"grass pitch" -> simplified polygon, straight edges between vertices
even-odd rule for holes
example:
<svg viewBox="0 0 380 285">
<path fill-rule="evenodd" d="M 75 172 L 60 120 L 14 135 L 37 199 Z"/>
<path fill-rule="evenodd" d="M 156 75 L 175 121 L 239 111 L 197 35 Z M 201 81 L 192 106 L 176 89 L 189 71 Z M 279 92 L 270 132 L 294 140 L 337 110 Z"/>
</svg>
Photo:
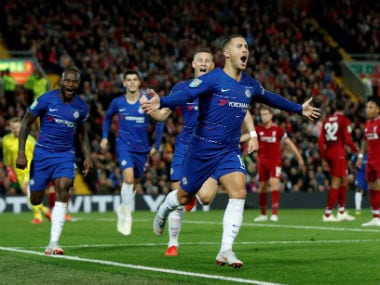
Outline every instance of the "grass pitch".
<svg viewBox="0 0 380 285">
<path fill-rule="evenodd" d="M 75 213 L 76 222 L 66 222 L 60 243 L 65 252 L 63 257 L 45 256 L 43 252 L 49 240 L 50 224 L 46 219 L 42 225 L 31 225 L 32 213 L 13 214 L 6 213 L 0 214 L 0 284 L 92 284 L 135 284 L 139 285 L 174 284 L 188 285 L 193 284 L 243 284 L 276 285 L 288 284 L 295 285 L 376 285 L 380 284 L 380 228 L 373 227 L 365 228 L 360 225 L 372 219 L 369 210 L 365 210 L 354 222 L 322 223 L 323 210 L 280 210 L 278 223 L 268 222 L 254 223 L 252 219 L 259 214 L 257 210 L 245 210 L 244 222 L 234 247 L 235 254 L 244 262 L 243 268 L 237 269 L 226 266 L 220 267 L 215 264 L 215 258 L 220 246 L 222 228 L 223 210 L 214 210 L 207 212 L 192 212 L 184 214 L 184 222 L 180 238 L 179 257 L 165 257 L 164 253 L 168 242 L 167 232 L 161 237 L 155 236 L 152 231 L 152 223 L 155 213 L 144 211 L 138 211 L 133 214 L 133 227 L 131 236 L 122 236 L 116 230 L 116 216 L 114 212 L 100 213 Z"/>
</svg>

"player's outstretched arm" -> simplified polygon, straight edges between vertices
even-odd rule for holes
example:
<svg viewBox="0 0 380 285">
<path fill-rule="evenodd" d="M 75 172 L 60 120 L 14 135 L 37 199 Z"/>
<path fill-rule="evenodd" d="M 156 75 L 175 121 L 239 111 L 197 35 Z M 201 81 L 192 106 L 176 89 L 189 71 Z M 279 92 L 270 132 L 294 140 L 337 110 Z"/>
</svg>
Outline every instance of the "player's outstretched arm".
<svg viewBox="0 0 380 285">
<path fill-rule="evenodd" d="M 25 169 L 27 166 L 28 161 L 27 160 L 25 152 L 27 138 L 30 132 L 30 125 L 36 120 L 37 116 L 35 116 L 32 112 L 28 111 L 23 118 L 21 125 L 19 136 L 18 155 L 17 154 L 16 164 L 16 168 L 21 169 Z"/>
<path fill-rule="evenodd" d="M 306 101 L 306 102 L 302 104 L 302 115 L 307 118 L 311 120 L 318 119 L 320 116 L 320 109 L 312 106 L 311 103 L 313 98 L 311 98 Z"/>
</svg>

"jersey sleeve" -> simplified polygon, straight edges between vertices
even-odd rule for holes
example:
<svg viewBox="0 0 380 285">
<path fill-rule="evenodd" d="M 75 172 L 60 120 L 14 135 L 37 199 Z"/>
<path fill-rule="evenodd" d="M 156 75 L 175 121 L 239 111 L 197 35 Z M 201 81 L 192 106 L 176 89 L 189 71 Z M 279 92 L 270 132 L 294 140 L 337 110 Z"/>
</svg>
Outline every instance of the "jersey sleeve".
<svg viewBox="0 0 380 285">
<path fill-rule="evenodd" d="M 40 116 L 45 113 L 48 105 L 48 101 L 47 99 L 49 95 L 50 94 L 44 93 L 46 94 L 42 95 L 36 99 L 28 109 L 28 111 L 32 113 L 36 116 Z"/>
<path fill-rule="evenodd" d="M 178 106 L 180 106 L 197 98 L 202 94 L 210 91 L 210 84 L 211 78 L 207 76 L 208 74 L 194 79 L 183 88 L 178 90 L 174 92 L 174 89 L 170 96 L 163 97 L 160 99 L 160 103 L 161 107 L 167 107 L 172 108 Z"/>
<path fill-rule="evenodd" d="M 159 122 L 155 124 L 155 144 L 154 148 L 158 150 L 160 147 L 162 139 L 164 127 L 164 123 L 163 122 Z"/>
<path fill-rule="evenodd" d="M 359 151 L 357 147 L 353 141 L 352 138 L 352 133 L 350 121 L 347 118 L 345 121 L 344 132 L 344 134 L 345 144 L 349 146 L 352 151 L 356 153 Z"/>
<path fill-rule="evenodd" d="M 116 112 L 117 108 L 116 99 L 115 99 L 111 102 L 110 106 L 105 115 L 104 118 L 102 129 L 102 138 L 103 138 L 107 139 L 108 137 L 109 130 L 112 120 L 112 118 Z"/>
<path fill-rule="evenodd" d="M 260 103 L 265 103 L 265 104 L 275 108 L 290 112 L 295 113 L 302 115 L 302 105 L 289 100 L 277 94 L 264 89 L 262 89 L 261 96 L 258 96 L 257 99 Z"/>
</svg>

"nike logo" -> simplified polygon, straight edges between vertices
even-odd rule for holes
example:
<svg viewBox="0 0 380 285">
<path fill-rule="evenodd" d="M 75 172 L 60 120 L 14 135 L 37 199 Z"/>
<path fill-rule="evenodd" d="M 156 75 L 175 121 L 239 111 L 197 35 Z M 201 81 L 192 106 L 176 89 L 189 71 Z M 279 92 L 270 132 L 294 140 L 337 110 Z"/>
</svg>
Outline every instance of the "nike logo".
<svg viewBox="0 0 380 285">
<path fill-rule="evenodd" d="M 120 111 L 118 112 L 123 112 L 127 109 L 124 108 L 122 108 L 118 110 Z"/>
<path fill-rule="evenodd" d="M 50 108 L 49 107 L 49 112 L 54 112 L 58 111 L 58 109 Z"/>
<path fill-rule="evenodd" d="M 231 89 L 223 89 L 222 87 L 221 92 L 226 92 L 230 90 Z"/>
</svg>

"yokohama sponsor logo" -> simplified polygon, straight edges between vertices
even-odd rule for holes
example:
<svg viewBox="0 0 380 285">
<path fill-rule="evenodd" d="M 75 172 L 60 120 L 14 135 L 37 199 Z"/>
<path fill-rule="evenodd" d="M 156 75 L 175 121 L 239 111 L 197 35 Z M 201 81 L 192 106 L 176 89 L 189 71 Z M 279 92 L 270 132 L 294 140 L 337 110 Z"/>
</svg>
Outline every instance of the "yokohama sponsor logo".
<svg viewBox="0 0 380 285">
<path fill-rule="evenodd" d="M 228 103 L 229 107 L 236 108 L 242 108 L 247 109 L 249 106 L 250 105 L 246 103 L 236 102 L 230 102 Z"/>
</svg>

